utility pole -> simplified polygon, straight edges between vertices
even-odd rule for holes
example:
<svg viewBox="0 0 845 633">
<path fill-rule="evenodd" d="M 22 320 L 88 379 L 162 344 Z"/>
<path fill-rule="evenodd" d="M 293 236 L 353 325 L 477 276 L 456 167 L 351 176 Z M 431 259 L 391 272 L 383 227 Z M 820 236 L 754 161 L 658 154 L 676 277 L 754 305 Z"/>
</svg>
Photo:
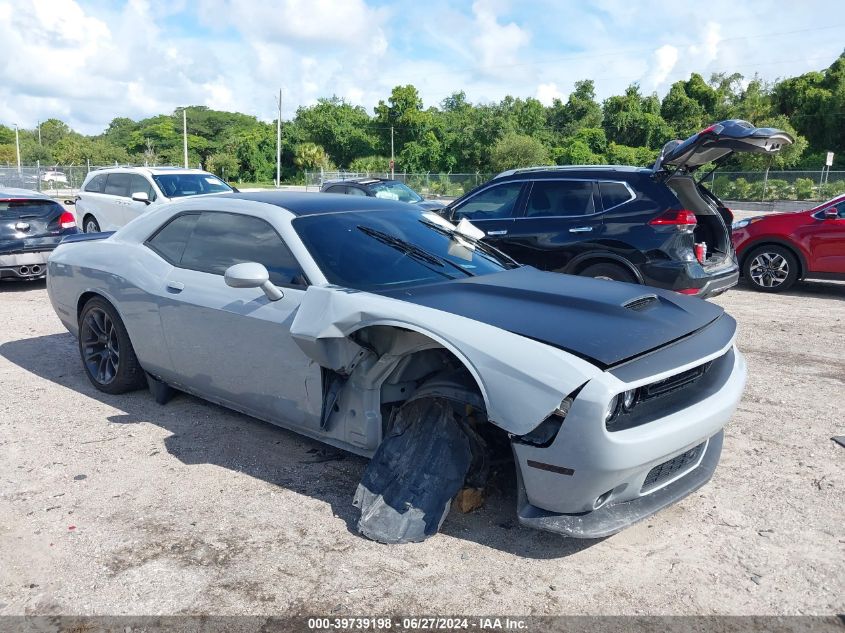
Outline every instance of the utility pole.
<svg viewBox="0 0 845 633">
<path fill-rule="evenodd" d="M 280 87 L 278 101 L 277 135 L 276 170 L 276 187 L 279 188 L 280 186 L 281 142 L 281 129 L 282 107 L 282 91 Z"/>
<path fill-rule="evenodd" d="M 394 146 L 394 127 L 392 126 L 390 127 L 391 135 L 391 158 L 390 163 L 391 179 L 395 179 L 395 169 Z"/>
<path fill-rule="evenodd" d="M 18 124 L 15 122 L 15 134 L 16 148 L 17 162 L 18 176 L 21 177 L 21 158 L 19 142 Z"/>
<path fill-rule="evenodd" d="M 43 145 L 42 144 L 41 134 L 40 125 L 40 121 L 38 121 L 37 124 L 38 136 L 39 146 Z"/>
<path fill-rule="evenodd" d="M 188 160 L 188 148 L 187 133 L 186 112 L 186 108 L 183 108 L 183 145 L 184 165 L 185 169 L 189 167 Z"/>
</svg>

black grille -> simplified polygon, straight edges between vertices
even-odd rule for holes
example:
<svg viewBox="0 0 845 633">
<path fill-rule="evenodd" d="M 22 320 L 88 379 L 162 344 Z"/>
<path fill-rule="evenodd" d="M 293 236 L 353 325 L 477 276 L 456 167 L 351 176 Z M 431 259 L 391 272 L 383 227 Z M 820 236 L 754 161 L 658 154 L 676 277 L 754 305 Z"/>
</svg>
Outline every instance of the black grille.
<svg viewBox="0 0 845 633">
<path fill-rule="evenodd" d="M 653 468 L 648 474 L 643 484 L 641 491 L 645 491 L 655 487 L 664 482 L 674 477 L 697 462 L 700 457 L 705 447 L 705 443 L 703 443 Z"/>
<path fill-rule="evenodd" d="M 639 311 L 644 309 L 658 301 L 656 295 L 646 295 L 632 300 L 622 305 L 624 308 Z"/>
<path fill-rule="evenodd" d="M 663 380 L 649 384 L 641 388 L 640 393 L 640 401 L 648 400 L 657 397 L 662 396 L 683 388 L 693 383 L 705 374 L 712 363 L 705 363 L 705 364 L 675 375 Z"/>
</svg>

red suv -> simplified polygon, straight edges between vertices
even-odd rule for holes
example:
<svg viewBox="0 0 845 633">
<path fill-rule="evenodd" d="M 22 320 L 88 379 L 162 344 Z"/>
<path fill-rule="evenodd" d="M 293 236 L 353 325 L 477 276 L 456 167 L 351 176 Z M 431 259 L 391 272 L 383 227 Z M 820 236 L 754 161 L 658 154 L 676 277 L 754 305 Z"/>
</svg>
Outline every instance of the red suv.
<svg viewBox="0 0 845 633">
<path fill-rule="evenodd" d="M 767 292 L 779 292 L 787 289 L 800 279 L 836 279 L 845 280 L 845 196 L 840 196 L 809 210 L 748 218 L 735 222 L 732 227 L 732 240 L 740 265 L 741 274 L 754 289 Z"/>
</svg>

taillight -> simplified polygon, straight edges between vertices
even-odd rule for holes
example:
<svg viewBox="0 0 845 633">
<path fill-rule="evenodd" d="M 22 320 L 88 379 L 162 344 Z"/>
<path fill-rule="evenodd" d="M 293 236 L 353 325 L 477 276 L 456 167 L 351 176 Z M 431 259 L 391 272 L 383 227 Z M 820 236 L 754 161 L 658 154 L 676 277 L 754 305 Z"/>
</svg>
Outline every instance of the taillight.
<svg viewBox="0 0 845 633">
<path fill-rule="evenodd" d="M 690 230 L 696 226 L 697 220 L 694 212 L 689 210 L 682 209 L 680 210 L 669 210 L 651 220 L 649 224 L 653 226 L 676 226 L 683 230 Z"/>
<path fill-rule="evenodd" d="M 686 295 L 695 295 L 699 293 L 700 289 L 696 288 L 690 288 L 686 289 L 676 289 L 675 292 Z"/>
<path fill-rule="evenodd" d="M 66 211 L 61 214 L 59 218 L 59 224 L 61 229 L 66 229 L 73 228 L 77 226 L 75 218 L 73 214 Z"/>
</svg>

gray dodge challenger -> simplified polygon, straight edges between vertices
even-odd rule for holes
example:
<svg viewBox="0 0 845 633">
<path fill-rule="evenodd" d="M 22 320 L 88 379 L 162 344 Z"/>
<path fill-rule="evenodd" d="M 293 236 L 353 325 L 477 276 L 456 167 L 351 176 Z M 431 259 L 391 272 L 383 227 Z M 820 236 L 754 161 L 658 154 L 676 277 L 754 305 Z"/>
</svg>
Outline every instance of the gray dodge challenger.
<svg viewBox="0 0 845 633">
<path fill-rule="evenodd" d="M 492 470 L 509 458 L 516 467 L 518 521 L 527 526 L 585 539 L 608 536 L 689 495 L 710 479 L 720 458 L 724 428 L 740 400 L 746 377 L 745 360 L 734 345 L 736 322 L 717 305 L 655 288 L 544 272 L 517 263 L 478 239 L 484 235 L 467 221 L 455 226 L 432 213 L 400 202 L 353 196 L 261 192 L 195 197 L 150 210 L 116 232 L 68 236 L 48 259 L 48 290 L 55 312 L 77 340 L 85 373 L 96 388 L 111 395 L 147 387 L 162 405 L 177 389 L 370 458 L 352 503 L 360 509 L 359 532 L 385 544 L 420 541 L 437 532 L 457 495 L 480 500 Z"/>
</svg>

